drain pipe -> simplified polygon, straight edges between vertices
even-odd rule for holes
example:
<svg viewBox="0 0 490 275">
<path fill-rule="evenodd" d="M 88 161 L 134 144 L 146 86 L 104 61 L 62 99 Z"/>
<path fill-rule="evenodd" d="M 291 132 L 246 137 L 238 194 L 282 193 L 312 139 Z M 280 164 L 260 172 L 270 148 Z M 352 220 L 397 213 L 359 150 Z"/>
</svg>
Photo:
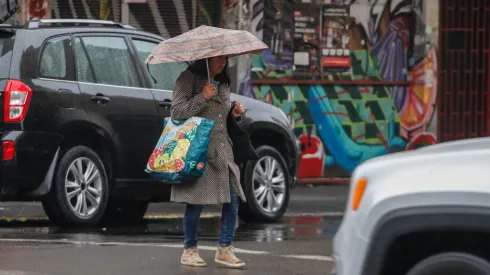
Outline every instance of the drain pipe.
<svg viewBox="0 0 490 275">
<path fill-rule="evenodd" d="M 242 30 L 243 26 L 242 21 L 243 23 L 243 0 L 239 0 L 238 3 L 238 7 L 239 11 L 238 16 L 237 28 L 238 30 Z"/>
<path fill-rule="evenodd" d="M 195 19 L 196 17 L 195 27 L 199 27 L 200 25 L 200 12 L 201 4 L 201 0 L 197 0 L 196 3 L 197 7 L 196 8 L 196 15 Z"/>
</svg>

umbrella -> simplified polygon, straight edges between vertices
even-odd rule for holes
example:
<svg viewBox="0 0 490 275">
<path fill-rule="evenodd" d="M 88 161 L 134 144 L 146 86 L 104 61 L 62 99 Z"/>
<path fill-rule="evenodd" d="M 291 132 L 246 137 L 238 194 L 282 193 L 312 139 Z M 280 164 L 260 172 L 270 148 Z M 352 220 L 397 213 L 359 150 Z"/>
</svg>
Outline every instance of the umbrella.
<svg viewBox="0 0 490 275">
<path fill-rule="evenodd" d="M 176 62 L 191 61 L 218 56 L 233 56 L 260 51 L 268 48 L 268 46 L 248 31 L 225 29 L 203 25 L 199 27 L 175 37 L 161 42 L 146 59 L 146 63 L 151 64 L 155 64 L 171 62 Z"/>
</svg>

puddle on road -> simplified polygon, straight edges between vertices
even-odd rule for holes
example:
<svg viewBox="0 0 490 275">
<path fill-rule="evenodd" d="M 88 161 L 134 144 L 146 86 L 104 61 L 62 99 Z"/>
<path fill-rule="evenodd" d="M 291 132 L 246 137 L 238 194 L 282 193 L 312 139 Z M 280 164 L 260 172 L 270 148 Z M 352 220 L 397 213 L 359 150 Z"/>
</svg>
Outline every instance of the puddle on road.
<svg viewBox="0 0 490 275">
<path fill-rule="evenodd" d="M 26 222 L 21 224 L 0 225 L 0 238 L 28 238 L 61 239 L 93 241 L 102 241 L 122 239 L 126 240 L 150 242 L 155 241 L 170 240 L 181 241 L 183 237 L 182 219 L 167 219 L 163 220 L 148 220 L 138 225 L 119 225 L 91 228 L 62 228 L 51 225 L 47 222 L 43 221 Z M 341 223 L 341 217 L 302 216 L 298 217 L 289 217 L 282 219 L 280 223 L 266 224 L 241 223 L 236 230 L 235 239 L 239 241 L 268 242 L 278 242 L 288 240 L 327 240 L 333 237 Z M 199 236 L 201 240 L 216 240 L 221 226 L 219 217 L 212 218 L 201 218 Z"/>
</svg>

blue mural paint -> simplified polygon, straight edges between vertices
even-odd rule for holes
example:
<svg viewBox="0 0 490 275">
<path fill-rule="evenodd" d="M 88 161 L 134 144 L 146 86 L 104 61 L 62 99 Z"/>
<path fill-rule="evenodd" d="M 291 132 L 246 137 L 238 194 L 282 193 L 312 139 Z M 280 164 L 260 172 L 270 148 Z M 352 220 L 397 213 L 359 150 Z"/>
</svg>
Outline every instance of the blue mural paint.
<svg viewBox="0 0 490 275">
<path fill-rule="evenodd" d="M 378 144 L 371 144 L 354 141 L 352 137 L 348 135 L 340 121 L 341 118 L 351 124 L 353 123 L 345 118 L 348 114 L 345 109 L 340 109 L 338 104 L 333 108 L 332 99 L 328 98 L 322 85 L 310 86 L 308 97 L 309 110 L 315 123 L 317 132 L 333 157 L 338 164 L 347 171 L 352 172 L 356 166 L 368 159 L 386 154 L 392 151 L 401 150 L 405 149 L 405 141 L 396 134 L 395 124 L 396 113 L 392 111 L 388 121 L 381 122 L 381 127 L 386 124 L 387 128 L 387 136 L 381 137 Z M 364 111 L 369 114 L 368 110 L 362 110 L 357 109 L 358 113 Z M 362 107 L 362 104 L 354 104 L 357 108 Z M 383 144 L 382 139 L 386 139 L 386 144 Z M 363 115 L 356 114 L 361 117 Z"/>
</svg>

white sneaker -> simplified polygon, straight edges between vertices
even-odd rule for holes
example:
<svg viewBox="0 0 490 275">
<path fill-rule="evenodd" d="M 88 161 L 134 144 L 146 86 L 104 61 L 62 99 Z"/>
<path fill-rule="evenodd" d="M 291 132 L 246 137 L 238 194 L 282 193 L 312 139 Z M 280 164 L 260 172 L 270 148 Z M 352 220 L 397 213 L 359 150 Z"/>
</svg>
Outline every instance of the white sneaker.
<svg viewBox="0 0 490 275">
<path fill-rule="evenodd" d="M 245 263 L 241 260 L 237 258 L 234 254 L 233 250 L 233 246 L 224 247 L 218 246 L 215 258 L 215 262 L 219 264 L 227 267 L 236 268 L 240 268 L 245 266 Z"/>
<path fill-rule="evenodd" d="M 187 248 L 189 249 L 184 249 L 184 251 L 181 258 L 181 264 L 183 265 L 197 267 L 205 267 L 208 265 L 207 264 L 200 256 L 197 248 Z"/>
</svg>

